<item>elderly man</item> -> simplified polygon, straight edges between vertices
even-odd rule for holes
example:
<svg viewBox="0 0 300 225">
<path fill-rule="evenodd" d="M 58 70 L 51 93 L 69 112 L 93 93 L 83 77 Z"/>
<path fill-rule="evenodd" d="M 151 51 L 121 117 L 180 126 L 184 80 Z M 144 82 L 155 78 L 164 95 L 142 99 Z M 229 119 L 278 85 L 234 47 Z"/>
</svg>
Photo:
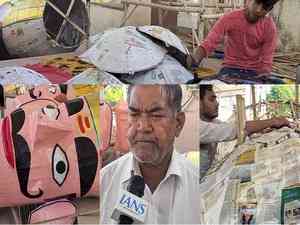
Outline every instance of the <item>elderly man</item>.
<svg viewBox="0 0 300 225">
<path fill-rule="evenodd" d="M 219 78 L 224 78 L 227 76 L 228 79 L 240 78 L 245 80 L 259 82 L 259 80 L 274 83 L 283 83 L 275 78 L 270 79 L 270 74 L 272 70 L 273 55 L 275 51 L 277 40 L 277 29 L 273 20 L 268 14 L 279 0 L 248 0 L 246 8 L 229 12 L 219 19 L 203 42 L 199 47 L 193 56 L 189 57 L 187 61 L 188 65 L 194 64 L 199 65 L 203 58 L 206 57 L 215 50 L 219 43 L 223 40 L 225 41 L 225 53 L 224 66 L 219 73 Z"/>
<path fill-rule="evenodd" d="M 190 223 L 195 224 L 200 223 L 200 213 L 199 172 L 186 158 L 178 153 L 174 149 L 174 139 L 179 136 L 185 122 L 185 114 L 181 110 L 182 91 L 180 86 L 176 85 L 154 86 L 137 86 L 129 86 L 128 92 L 129 124 L 128 137 L 130 152 L 103 168 L 100 173 L 100 223 L 105 224 L 118 223 L 110 218 L 117 202 L 118 193 L 123 189 L 127 189 L 132 169 L 134 174 L 141 175 L 145 180 L 144 198 L 149 204 L 148 212 L 145 223 L 148 224 L 185 224 Z"/>
<path fill-rule="evenodd" d="M 215 158 L 216 153 L 217 149 L 217 145 L 219 142 L 230 141 L 236 139 L 237 135 L 237 129 L 235 123 L 230 123 L 222 122 L 216 119 L 218 116 L 218 103 L 212 85 L 201 85 L 200 88 L 200 180 L 206 174 Z M 284 126 L 291 126 L 290 122 L 284 118 L 280 117 L 275 117 L 270 119 L 253 121 L 246 121 L 245 128 L 246 135 L 250 135 L 257 132 L 260 132 L 267 128 L 280 128 Z"/>
</svg>

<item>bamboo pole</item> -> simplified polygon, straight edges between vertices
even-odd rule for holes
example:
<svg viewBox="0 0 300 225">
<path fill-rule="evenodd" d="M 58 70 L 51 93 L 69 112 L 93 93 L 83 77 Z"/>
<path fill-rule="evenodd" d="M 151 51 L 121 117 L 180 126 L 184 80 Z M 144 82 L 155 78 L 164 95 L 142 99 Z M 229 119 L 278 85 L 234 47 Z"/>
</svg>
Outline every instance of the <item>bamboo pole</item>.
<svg viewBox="0 0 300 225">
<path fill-rule="evenodd" d="M 197 7 L 186 7 L 170 6 L 156 3 L 142 2 L 138 0 L 121 0 L 121 3 L 125 4 L 129 4 L 141 6 L 155 8 L 164 9 L 164 10 L 180 12 L 189 12 L 200 13 L 204 13 L 205 10 L 203 8 Z"/>
<path fill-rule="evenodd" d="M 67 23 L 67 22 L 68 21 L 64 20 L 62 25 L 61 25 L 58 33 L 56 37 L 56 42 L 58 42 L 61 35 L 63 31 L 63 30 L 65 27 Z M 70 15 L 70 14 L 72 10 L 75 3 L 75 0 L 72 0 L 70 5 L 69 6 L 68 11 L 67 9 L 66 17 L 68 17 L 69 19 Z"/>
<path fill-rule="evenodd" d="M 73 26 L 85 37 L 88 35 L 75 23 L 62 12 L 58 7 L 48 0 L 46 0 L 46 3 L 50 5 L 54 10 L 68 22 Z"/>
<path fill-rule="evenodd" d="M 252 102 L 253 114 L 253 119 L 256 120 L 257 120 L 257 116 L 256 105 L 256 99 L 255 86 L 253 85 L 251 85 Z"/>
<path fill-rule="evenodd" d="M 236 124 L 238 128 L 237 140 L 237 144 L 239 145 L 244 143 L 245 139 L 245 127 L 246 119 L 245 106 L 245 102 L 244 98 L 240 95 L 237 95 L 236 98 L 237 105 L 236 112 Z"/>
<path fill-rule="evenodd" d="M 174 2 L 162 1 L 158 1 L 159 4 L 171 6 L 182 6 L 184 5 L 190 7 L 194 7 L 211 8 L 216 8 L 216 4 L 205 4 L 201 3 L 185 2 L 186 3 L 180 2 Z M 218 4 L 218 7 L 221 8 L 234 8 L 235 5 L 233 4 Z"/>
</svg>

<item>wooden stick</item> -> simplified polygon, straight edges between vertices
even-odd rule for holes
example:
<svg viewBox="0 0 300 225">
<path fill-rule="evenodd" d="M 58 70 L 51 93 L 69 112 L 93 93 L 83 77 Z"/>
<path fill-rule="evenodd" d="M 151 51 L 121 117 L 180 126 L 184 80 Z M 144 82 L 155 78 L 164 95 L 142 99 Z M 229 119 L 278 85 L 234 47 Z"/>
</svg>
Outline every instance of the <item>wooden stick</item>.
<svg viewBox="0 0 300 225">
<path fill-rule="evenodd" d="M 195 3 L 189 2 L 185 3 L 181 2 L 172 2 L 158 1 L 159 4 L 173 6 L 181 6 L 185 5 L 189 7 L 195 7 L 212 8 L 216 8 L 216 4 L 204 4 L 204 5 L 201 3 Z M 218 4 L 218 7 L 221 8 L 234 8 L 234 5 L 232 4 Z M 242 7 L 241 5 L 240 7 Z"/>
<path fill-rule="evenodd" d="M 256 105 L 256 99 L 255 86 L 253 85 L 251 85 L 252 102 L 253 112 L 253 119 L 256 120 L 257 120 L 257 116 Z"/>
<path fill-rule="evenodd" d="M 59 14 L 73 26 L 85 37 L 88 35 L 75 23 L 70 19 L 57 7 L 51 2 L 48 0 L 46 0 L 47 5 L 48 4 Z"/>
<path fill-rule="evenodd" d="M 236 98 L 237 105 L 236 112 L 236 124 L 238 128 L 237 143 L 239 145 L 244 143 L 245 139 L 245 127 L 246 119 L 245 106 L 245 102 L 244 98 L 240 95 L 237 95 Z"/>
<path fill-rule="evenodd" d="M 141 6 L 154 8 L 158 8 L 171 11 L 182 12 L 188 12 L 201 13 L 203 14 L 205 10 L 203 8 L 197 7 L 186 7 L 168 6 L 156 3 L 152 3 L 144 2 L 137 0 L 121 0 L 121 2 L 125 4 L 129 4 Z"/>
</svg>

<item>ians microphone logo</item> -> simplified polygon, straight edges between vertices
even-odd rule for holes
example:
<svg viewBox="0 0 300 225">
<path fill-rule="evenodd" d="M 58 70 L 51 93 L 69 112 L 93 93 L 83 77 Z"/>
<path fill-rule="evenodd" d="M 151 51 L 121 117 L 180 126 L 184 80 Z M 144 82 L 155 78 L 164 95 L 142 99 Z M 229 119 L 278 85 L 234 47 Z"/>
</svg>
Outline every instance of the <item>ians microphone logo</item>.
<svg viewBox="0 0 300 225">
<path fill-rule="evenodd" d="M 137 198 L 135 198 L 131 195 L 129 195 L 125 193 L 124 192 L 120 200 L 120 205 L 128 209 L 136 214 L 140 216 L 142 216 L 144 215 L 146 210 L 145 210 L 147 206 Z"/>
</svg>

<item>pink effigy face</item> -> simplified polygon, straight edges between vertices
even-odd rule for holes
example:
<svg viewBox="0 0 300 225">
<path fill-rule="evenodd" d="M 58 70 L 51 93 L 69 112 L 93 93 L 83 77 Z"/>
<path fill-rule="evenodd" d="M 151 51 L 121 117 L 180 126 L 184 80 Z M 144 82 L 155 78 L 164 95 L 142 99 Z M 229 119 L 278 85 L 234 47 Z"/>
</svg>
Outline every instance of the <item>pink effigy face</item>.
<svg viewBox="0 0 300 225">
<path fill-rule="evenodd" d="M 15 110 L 17 108 L 23 108 L 26 112 L 33 111 L 37 110 L 45 106 L 50 105 L 54 105 L 54 106 L 58 103 L 55 99 L 55 97 L 61 94 L 61 91 L 58 85 L 41 85 L 36 87 L 32 88 L 21 95 L 19 95 L 8 105 L 7 106 L 6 110 L 6 114 L 8 114 Z"/>
<path fill-rule="evenodd" d="M 0 121 L 0 172 L 1 176 L 0 185 L 0 207 L 12 206 L 36 203 L 41 203 L 53 200 L 59 198 L 66 198 L 81 197 L 91 195 L 98 195 L 99 171 L 100 167 L 99 150 L 99 142 L 92 115 L 88 103 L 84 97 L 79 97 L 68 101 L 64 103 L 58 103 L 49 99 L 50 104 L 45 104 L 45 99 L 38 108 L 38 100 L 29 102 L 25 104 L 20 108 L 12 112 Z M 34 110 L 30 105 L 34 104 Z"/>
</svg>

